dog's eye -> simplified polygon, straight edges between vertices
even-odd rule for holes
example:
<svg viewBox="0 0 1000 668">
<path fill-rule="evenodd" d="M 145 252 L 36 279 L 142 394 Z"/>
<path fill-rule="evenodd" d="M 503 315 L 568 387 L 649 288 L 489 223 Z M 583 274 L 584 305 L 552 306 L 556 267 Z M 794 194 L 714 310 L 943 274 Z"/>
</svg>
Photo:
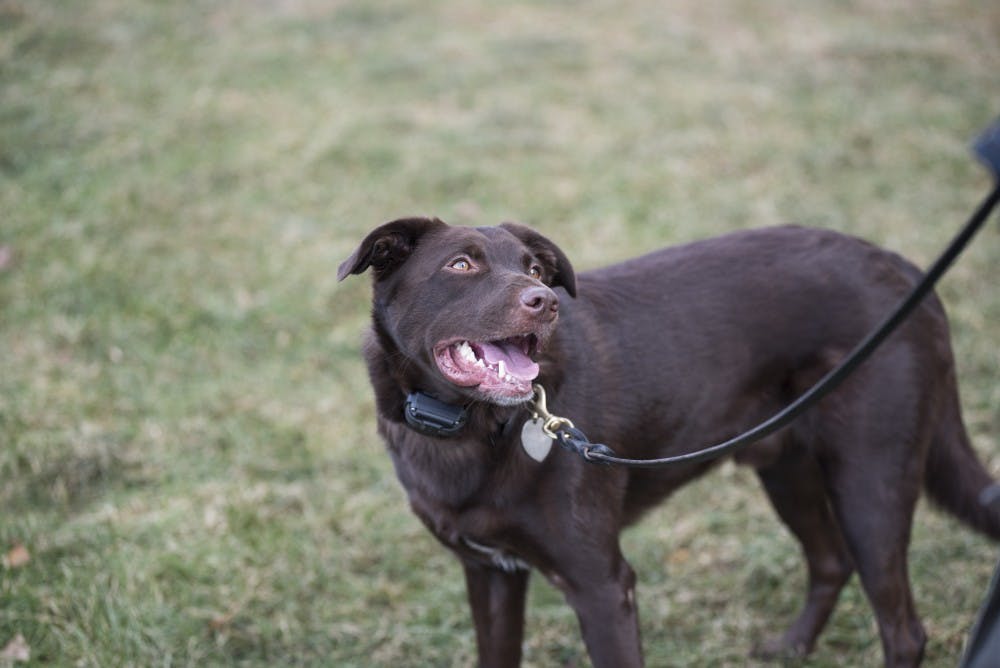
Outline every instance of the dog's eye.
<svg viewBox="0 0 1000 668">
<path fill-rule="evenodd" d="M 532 278 L 537 279 L 541 279 L 542 273 L 541 268 L 537 265 L 532 265 L 529 270 L 529 274 Z"/>
<path fill-rule="evenodd" d="M 472 270 L 473 266 L 470 260 L 463 257 L 455 259 L 448 264 L 448 268 L 461 272 L 467 272 Z"/>
</svg>

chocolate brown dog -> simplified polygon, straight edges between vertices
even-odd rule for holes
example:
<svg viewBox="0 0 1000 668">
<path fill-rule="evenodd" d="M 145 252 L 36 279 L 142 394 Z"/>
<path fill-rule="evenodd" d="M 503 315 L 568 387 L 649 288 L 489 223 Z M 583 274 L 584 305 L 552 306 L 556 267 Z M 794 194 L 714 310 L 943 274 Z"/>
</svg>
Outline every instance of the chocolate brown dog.
<svg viewBox="0 0 1000 668">
<path fill-rule="evenodd" d="M 515 666 L 520 662 L 528 571 L 538 570 L 563 592 L 576 614 L 594 666 L 619 668 L 642 665 L 633 572 L 620 551 L 619 532 L 680 486 L 712 468 L 711 462 L 651 470 L 596 465 L 558 447 L 548 451 L 526 408 L 536 382 L 545 388 L 552 413 L 572 419 L 593 441 L 609 444 L 621 457 L 648 458 L 680 453 L 726 439 L 778 411 L 834 366 L 899 301 L 921 273 L 897 255 L 842 234 L 793 226 L 743 232 L 656 252 L 609 267 L 576 275 L 563 250 L 530 228 L 515 224 L 476 228 L 452 227 L 434 218 L 395 220 L 372 231 L 339 269 L 338 278 L 374 270 L 373 325 L 363 347 L 377 404 L 378 426 L 415 514 L 464 565 L 481 666 Z M 844 385 L 784 430 L 742 451 L 736 459 L 754 467 L 779 516 L 801 543 L 808 567 L 809 586 L 806 606 L 784 634 L 759 648 L 768 657 L 809 653 L 849 576 L 857 569 L 878 621 L 887 666 L 913 666 L 921 662 L 926 636 L 915 610 L 906 567 L 913 511 L 922 487 L 946 510 L 987 535 L 1000 539 L 1000 515 L 977 504 L 977 494 L 993 482 L 970 447 L 961 415 L 946 315 L 932 295 Z"/>
</svg>

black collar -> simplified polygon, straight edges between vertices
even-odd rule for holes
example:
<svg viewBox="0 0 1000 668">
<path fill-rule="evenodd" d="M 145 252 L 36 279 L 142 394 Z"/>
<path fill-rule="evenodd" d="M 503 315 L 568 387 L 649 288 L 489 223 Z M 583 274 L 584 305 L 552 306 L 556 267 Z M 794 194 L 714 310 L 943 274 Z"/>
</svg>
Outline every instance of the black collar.
<svg viewBox="0 0 1000 668">
<path fill-rule="evenodd" d="M 467 412 L 464 406 L 457 406 L 444 403 L 424 393 L 417 391 L 408 395 L 404 407 L 404 416 L 408 425 L 416 431 L 426 435 L 438 437 L 448 437 L 456 435 L 465 426 L 467 419 Z"/>
</svg>

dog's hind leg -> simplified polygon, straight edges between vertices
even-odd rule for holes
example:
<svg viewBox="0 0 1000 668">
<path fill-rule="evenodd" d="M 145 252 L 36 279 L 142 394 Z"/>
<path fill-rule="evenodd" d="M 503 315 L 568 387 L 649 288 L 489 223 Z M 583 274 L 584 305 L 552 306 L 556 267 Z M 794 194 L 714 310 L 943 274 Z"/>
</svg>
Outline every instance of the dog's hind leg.
<svg viewBox="0 0 1000 668">
<path fill-rule="evenodd" d="M 926 634 L 917 615 L 908 578 L 907 556 L 913 513 L 919 492 L 920 472 L 913 475 L 885 476 L 888 471 L 905 469 L 907 462 L 894 461 L 877 465 L 856 462 L 842 466 L 852 470 L 835 472 L 831 476 L 833 504 L 861 579 L 862 585 L 875 613 L 882 642 L 886 667 L 898 668 L 917 666 L 921 662 L 926 641 Z"/>
<path fill-rule="evenodd" d="M 758 469 L 758 475 L 777 513 L 801 544 L 808 570 L 808 591 L 805 605 L 795 620 L 784 634 L 761 642 L 754 650 L 754 656 L 766 659 L 778 659 L 804 656 L 812 650 L 816 639 L 834 608 L 841 590 L 853 571 L 853 565 L 838 523 L 830 509 L 822 472 L 812 453 L 799 443 L 791 443 L 780 458 L 766 467 Z"/>
<path fill-rule="evenodd" d="M 510 668 L 520 665 L 524 623 L 525 603 L 529 574 L 527 570 L 504 571 L 496 568 L 466 563 L 465 568 L 467 591 L 476 631 L 479 668 Z"/>
</svg>

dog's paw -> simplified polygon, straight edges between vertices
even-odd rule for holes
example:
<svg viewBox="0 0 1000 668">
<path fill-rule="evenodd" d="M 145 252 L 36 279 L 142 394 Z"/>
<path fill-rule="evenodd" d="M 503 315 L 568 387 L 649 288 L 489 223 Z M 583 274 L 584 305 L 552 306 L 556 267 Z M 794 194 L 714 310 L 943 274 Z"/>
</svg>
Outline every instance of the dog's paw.
<svg viewBox="0 0 1000 668">
<path fill-rule="evenodd" d="M 793 642 L 783 636 L 773 636 L 762 640 L 755 645 L 751 651 L 751 657 L 758 660 L 777 663 L 794 662 L 805 658 L 810 653 L 810 648 L 803 643 Z"/>
</svg>

